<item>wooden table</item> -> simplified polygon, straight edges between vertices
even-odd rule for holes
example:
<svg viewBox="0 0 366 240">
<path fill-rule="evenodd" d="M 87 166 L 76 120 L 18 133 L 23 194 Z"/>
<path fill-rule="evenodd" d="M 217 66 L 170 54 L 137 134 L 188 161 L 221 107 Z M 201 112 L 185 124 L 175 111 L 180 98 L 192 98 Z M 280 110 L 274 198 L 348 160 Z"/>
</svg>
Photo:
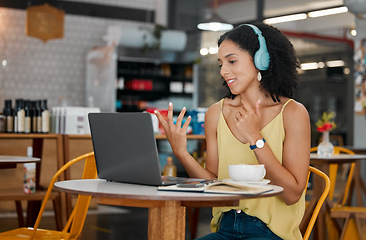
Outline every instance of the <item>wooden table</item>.
<svg viewBox="0 0 366 240">
<path fill-rule="evenodd" d="M 31 140 L 33 149 L 33 156 L 37 158 L 41 158 L 42 160 L 42 155 L 44 151 L 44 140 L 48 139 L 56 141 L 56 150 L 57 170 L 64 165 L 64 157 L 63 152 L 64 154 L 63 143 L 63 135 L 50 133 L 46 134 L 38 133 L 25 134 L 17 133 L 0 133 L 0 138 L 2 141 L 7 140 Z M 36 161 L 36 192 L 39 191 L 39 192 L 43 191 L 47 188 L 40 185 L 41 181 L 41 175 L 42 161 Z M 35 215 L 31 217 L 29 221 L 32 225 L 37 216 L 39 207 L 41 206 L 41 201 L 32 201 L 32 205 L 30 208 L 34 209 L 34 213 Z M 65 197 L 61 197 L 61 202 L 62 224 L 66 223 L 66 217 L 63 213 L 66 205 Z M 61 175 L 59 180 L 64 180 L 66 176 Z M 35 193 L 34 197 L 39 194 Z M 12 167 L 9 164 L 8 167 Z M 15 167 L 15 165 L 12 166 Z"/>
<path fill-rule="evenodd" d="M 325 156 L 321 156 L 316 153 L 310 153 L 310 163 L 328 175 L 329 173 L 329 164 L 335 164 L 356 163 L 353 179 L 354 183 L 354 188 L 356 192 L 357 199 L 358 205 L 362 206 L 363 203 L 362 198 L 362 191 L 366 192 L 365 186 L 360 173 L 360 160 L 366 160 L 366 155 L 360 154 L 334 154 L 329 157 Z M 318 233 L 313 235 L 313 239 L 326 239 L 326 228 L 325 219 L 326 213 L 329 213 L 332 206 L 332 203 L 328 198 L 319 214 L 318 218 L 317 223 L 314 227 L 314 232 Z M 313 182 L 313 192 L 314 196 L 309 204 L 309 206 L 306 210 L 305 217 L 310 214 L 311 214 L 313 210 L 312 206 L 315 206 L 316 201 L 323 191 L 324 185 L 322 182 Z"/>
<path fill-rule="evenodd" d="M 36 163 L 41 161 L 41 159 L 40 158 L 32 157 L 16 156 L 0 155 L 0 169 L 7 168 L 12 168 L 16 166 L 17 164 L 32 163 Z"/>
<path fill-rule="evenodd" d="M 90 196 L 98 197 L 99 203 L 110 205 L 136 207 L 149 208 L 148 225 L 148 239 L 171 240 L 185 240 L 186 207 L 206 207 L 229 206 L 237 206 L 240 199 L 259 198 L 274 196 L 282 192 L 283 188 L 275 186 L 273 191 L 257 195 L 242 195 L 214 194 L 191 192 L 180 192 L 158 191 L 157 187 L 141 185 L 110 182 L 98 179 L 89 179 L 85 180 L 73 180 L 56 182 L 54 190 L 62 191 L 73 194 L 92 195 Z"/>
<path fill-rule="evenodd" d="M 15 168 L 17 164 L 32 163 L 38 163 L 42 160 L 40 158 L 30 157 L 18 156 L 14 156 L 0 155 L 0 169 Z M 39 209 L 38 205 L 34 206 L 33 202 L 29 201 L 28 200 L 27 211 L 27 225 L 34 223 L 39 210 Z M 20 201 L 14 201 L 16 202 L 16 206 L 19 226 L 25 226 L 25 222 L 24 220 L 23 213 Z M 13 200 L 10 194 L 10 196 L 6 195 L 2 195 L 0 198 L 6 201 L 9 196 L 9 200 Z M 29 195 L 25 195 L 25 197 L 29 198 Z"/>
<path fill-rule="evenodd" d="M 63 136 L 59 134 L 28 134 L 6 133 L 0 133 L 0 139 L 28 139 L 32 140 L 33 154 L 33 156 L 38 158 L 42 158 L 43 148 L 43 143 L 44 139 L 55 139 L 56 141 L 56 150 L 57 168 L 59 168 L 64 165 L 63 146 Z M 36 163 L 36 190 L 43 190 L 43 187 L 40 185 L 41 161 L 40 161 Z M 60 179 L 64 181 L 64 176 L 61 176 Z"/>
<path fill-rule="evenodd" d="M 366 187 L 361 175 L 361 165 L 360 160 L 366 160 L 366 154 L 353 154 L 355 155 L 347 154 L 334 154 L 330 157 L 322 157 L 315 153 L 310 153 L 310 163 L 317 167 L 321 170 L 328 174 L 329 170 L 329 164 L 340 164 L 351 163 L 355 162 L 355 169 L 353 179 L 354 187 L 350 191 L 350 198 L 352 195 L 353 190 L 355 190 L 356 198 L 358 206 L 363 206 L 363 202 L 362 193 L 366 194 Z"/>
</svg>

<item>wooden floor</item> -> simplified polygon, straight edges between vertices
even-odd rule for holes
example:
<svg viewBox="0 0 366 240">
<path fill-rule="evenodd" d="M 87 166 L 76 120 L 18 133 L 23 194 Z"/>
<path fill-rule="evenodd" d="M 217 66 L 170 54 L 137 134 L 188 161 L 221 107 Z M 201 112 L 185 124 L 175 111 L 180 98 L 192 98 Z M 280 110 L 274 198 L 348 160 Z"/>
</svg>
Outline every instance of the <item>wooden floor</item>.
<svg viewBox="0 0 366 240">
<path fill-rule="evenodd" d="M 124 240 L 132 240 L 147 239 L 147 230 L 148 210 L 140 208 L 113 207 L 107 206 L 100 206 L 96 209 L 90 209 L 87 216 L 82 235 L 78 240 L 120 240 L 122 236 Z M 201 208 L 197 236 L 195 237 L 200 237 L 210 233 L 209 225 L 211 218 L 211 208 Z M 0 232 L 1 232 L 17 228 L 17 221 L 15 213 L 0 213 Z M 48 229 L 55 229 L 55 223 L 52 212 L 46 212 L 44 218 L 42 218 L 41 227 Z M 186 235 L 186 240 L 191 240 L 189 228 L 187 226 Z"/>
</svg>

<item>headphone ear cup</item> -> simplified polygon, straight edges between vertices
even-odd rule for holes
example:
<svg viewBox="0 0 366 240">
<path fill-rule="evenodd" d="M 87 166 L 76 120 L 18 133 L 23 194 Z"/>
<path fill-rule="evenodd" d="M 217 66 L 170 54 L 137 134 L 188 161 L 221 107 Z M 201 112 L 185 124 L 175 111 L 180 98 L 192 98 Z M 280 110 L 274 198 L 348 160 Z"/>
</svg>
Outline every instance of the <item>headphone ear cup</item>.
<svg viewBox="0 0 366 240">
<path fill-rule="evenodd" d="M 269 66 L 270 59 L 268 51 L 264 51 L 261 49 L 259 49 L 255 54 L 254 58 L 254 62 L 257 69 L 260 70 L 267 70 Z"/>
</svg>

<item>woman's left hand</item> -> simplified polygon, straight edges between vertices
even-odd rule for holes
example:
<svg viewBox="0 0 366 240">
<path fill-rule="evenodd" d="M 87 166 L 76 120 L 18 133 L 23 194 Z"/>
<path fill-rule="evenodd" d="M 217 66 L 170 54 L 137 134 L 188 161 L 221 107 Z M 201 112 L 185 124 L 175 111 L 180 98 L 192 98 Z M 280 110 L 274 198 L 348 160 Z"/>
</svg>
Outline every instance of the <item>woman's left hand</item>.
<svg viewBox="0 0 366 240">
<path fill-rule="evenodd" d="M 235 117 L 236 121 L 236 126 L 240 133 L 245 139 L 249 140 L 257 135 L 260 131 L 260 123 L 261 117 L 260 104 L 260 100 L 257 101 L 254 108 L 246 101 L 245 100 L 241 100 L 241 106 L 237 108 L 238 110 Z"/>
</svg>

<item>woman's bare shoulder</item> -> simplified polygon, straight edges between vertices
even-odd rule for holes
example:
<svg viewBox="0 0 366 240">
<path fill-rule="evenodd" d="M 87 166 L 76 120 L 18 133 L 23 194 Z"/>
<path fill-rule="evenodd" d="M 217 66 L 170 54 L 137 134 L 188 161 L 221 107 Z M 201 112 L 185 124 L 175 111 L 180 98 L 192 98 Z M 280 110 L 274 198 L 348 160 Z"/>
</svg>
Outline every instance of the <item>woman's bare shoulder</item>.
<svg viewBox="0 0 366 240">
<path fill-rule="evenodd" d="M 221 111 L 221 103 L 220 101 L 211 105 L 207 110 L 205 116 L 205 127 L 209 125 L 212 126 L 217 126 L 218 121 Z"/>
<path fill-rule="evenodd" d="M 292 100 L 286 105 L 283 111 L 284 121 L 290 123 L 295 123 L 298 121 L 304 121 L 309 122 L 309 115 L 307 110 L 305 106 L 301 103 L 294 100 Z"/>
<path fill-rule="evenodd" d="M 291 113 L 289 114 L 296 113 L 304 113 L 308 114 L 308 112 L 304 105 L 302 103 L 295 101 L 297 100 L 292 99 L 292 101 L 289 101 L 287 105 L 285 106 L 284 113 Z"/>
<path fill-rule="evenodd" d="M 208 108 L 206 112 L 206 116 L 210 115 L 208 116 L 212 117 L 212 115 L 216 115 L 220 113 L 221 109 L 221 101 L 220 101 L 218 102 L 217 102 L 213 104 Z"/>
</svg>

